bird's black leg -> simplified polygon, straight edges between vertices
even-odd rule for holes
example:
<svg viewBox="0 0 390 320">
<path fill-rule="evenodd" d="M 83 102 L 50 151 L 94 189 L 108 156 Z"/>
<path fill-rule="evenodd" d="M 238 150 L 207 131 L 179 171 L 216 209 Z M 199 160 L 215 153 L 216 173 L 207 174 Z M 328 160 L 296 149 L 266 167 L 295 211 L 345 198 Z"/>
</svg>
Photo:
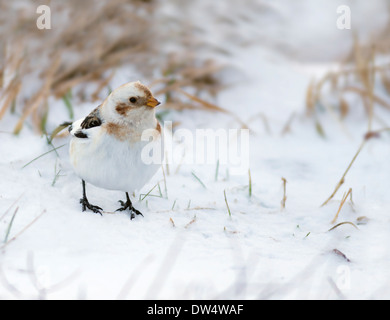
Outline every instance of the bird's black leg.
<svg viewBox="0 0 390 320">
<path fill-rule="evenodd" d="M 95 213 L 99 213 L 101 216 L 102 214 L 101 212 L 103 209 L 97 206 L 91 205 L 88 200 L 86 195 L 86 191 L 85 182 L 86 181 L 82 180 L 83 192 L 83 198 L 80 199 L 80 203 L 82 204 L 82 209 L 83 213 L 87 208 Z"/>
<path fill-rule="evenodd" d="M 127 209 L 129 209 L 130 213 L 130 218 L 133 219 L 135 218 L 135 214 L 143 216 L 143 215 L 141 212 L 134 208 L 131 201 L 128 193 L 126 191 L 126 202 L 120 200 L 119 202 L 123 206 L 115 211 L 123 211 Z"/>
</svg>

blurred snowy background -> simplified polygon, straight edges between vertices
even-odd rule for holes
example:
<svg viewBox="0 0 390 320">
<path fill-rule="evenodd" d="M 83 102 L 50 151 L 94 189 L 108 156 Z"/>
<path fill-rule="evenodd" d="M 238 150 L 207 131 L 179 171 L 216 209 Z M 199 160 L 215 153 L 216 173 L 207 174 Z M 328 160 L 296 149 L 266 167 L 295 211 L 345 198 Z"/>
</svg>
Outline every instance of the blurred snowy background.
<svg viewBox="0 0 390 320">
<path fill-rule="evenodd" d="M 0 225 L 0 299 L 213 299 L 290 299 L 373 299 L 390 298 L 390 264 L 389 231 L 390 221 L 390 136 L 390 3 L 386 0 L 323 0 L 161 1 L 157 0 L 69 1 L 18 1 L 0 1 Z M 167 165 L 136 197 L 135 204 L 146 216 L 132 221 L 125 213 L 97 215 L 82 212 L 78 201 L 81 195 L 81 186 L 69 163 L 67 147 L 70 138 L 63 132 L 51 141 L 50 135 L 60 123 L 84 117 L 118 85 L 139 79 L 149 86 L 163 104 L 158 112 L 159 121 L 173 121 L 174 129 L 219 128 L 250 128 L 250 174 L 236 176 L 229 174 L 229 166 L 207 165 Z M 121 193 L 89 187 L 89 197 L 94 204 L 114 210 Z M 50 29 L 37 29 L 37 7 L 46 4 L 50 9 Z M 351 29 L 340 30 L 337 26 L 340 5 L 351 8 Z"/>
</svg>

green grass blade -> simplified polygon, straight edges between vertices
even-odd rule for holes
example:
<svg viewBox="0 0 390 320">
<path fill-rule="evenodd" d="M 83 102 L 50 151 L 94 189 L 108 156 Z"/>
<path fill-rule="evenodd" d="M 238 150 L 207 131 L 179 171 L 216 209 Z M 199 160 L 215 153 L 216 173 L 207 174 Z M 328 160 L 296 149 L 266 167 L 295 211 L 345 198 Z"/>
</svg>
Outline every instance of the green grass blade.
<svg viewBox="0 0 390 320">
<path fill-rule="evenodd" d="M 18 206 L 15 210 L 15 211 L 7 228 L 6 234 L 4 239 L 4 243 L 7 243 L 10 231 L 12 227 L 13 223 L 13 222 L 18 211 L 19 207 Z"/>
<path fill-rule="evenodd" d="M 35 158 L 23 166 L 22 169 L 26 167 L 31 164 L 31 163 L 48 154 L 61 148 L 67 144 L 64 144 L 60 146 L 52 149 L 45 153 Z"/>
<path fill-rule="evenodd" d="M 231 217 L 231 213 L 230 208 L 228 203 L 226 194 L 226 190 L 224 190 L 224 195 L 225 201 L 229 215 L 229 217 Z"/>
<path fill-rule="evenodd" d="M 193 177 L 206 189 L 207 189 L 206 185 L 201 181 L 199 177 L 197 177 L 197 175 L 193 172 L 191 172 Z"/>
<path fill-rule="evenodd" d="M 67 109 L 69 114 L 70 119 L 73 120 L 74 118 L 74 113 L 72 104 L 70 100 L 71 100 L 71 91 L 67 92 L 62 98 Z"/>
</svg>

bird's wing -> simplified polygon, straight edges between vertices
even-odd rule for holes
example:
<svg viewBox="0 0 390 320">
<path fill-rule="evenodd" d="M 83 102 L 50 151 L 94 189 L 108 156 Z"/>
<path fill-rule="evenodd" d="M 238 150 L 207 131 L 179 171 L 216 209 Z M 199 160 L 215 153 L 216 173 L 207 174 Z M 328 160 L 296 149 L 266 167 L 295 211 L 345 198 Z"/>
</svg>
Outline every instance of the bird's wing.
<svg viewBox="0 0 390 320">
<path fill-rule="evenodd" d="M 71 134 L 75 137 L 83 139 L 87 139 L 92 131 L 89 129 L 101 126 L 103 122 L 100 115 L 100 106 L 95 109 L 87 116 L 83 119 L 78 120 L 73 123 L 68 129 Z"/>
</svg>

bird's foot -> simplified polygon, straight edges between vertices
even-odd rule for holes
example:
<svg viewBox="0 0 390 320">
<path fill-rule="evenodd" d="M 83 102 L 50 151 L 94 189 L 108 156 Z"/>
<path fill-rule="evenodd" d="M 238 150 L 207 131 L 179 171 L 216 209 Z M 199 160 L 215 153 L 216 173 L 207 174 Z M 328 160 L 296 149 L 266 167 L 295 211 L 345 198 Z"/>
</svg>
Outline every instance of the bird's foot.
<svg viewBox="0 0 390 320">
<path fill-rule="evenodd" d="M 135 214 L 143 216 L 143 215 L 141 212 L 134 208 L 130 200 L 127 200 L 126 202 L 119 200 L 119 202 L 121 205 L 121 207 L 115 211 L 124 211 L 127 209 L 129 209 L 130 213 L 130 218 L 131 220 L 135 218 Z"/>
<path fill-rule="evenodd" d="M 89 202 L 87 198 L 82 198 L 81 197 L 80 202 L 82 205 L 82 210 L 83 212 L 86 211 L 87 208 L 93 212 L 102 215 L 102 212 L 100 212 L 104 209 L 100 208 L 102 207 L 91 205 Z"/>
</svg>

